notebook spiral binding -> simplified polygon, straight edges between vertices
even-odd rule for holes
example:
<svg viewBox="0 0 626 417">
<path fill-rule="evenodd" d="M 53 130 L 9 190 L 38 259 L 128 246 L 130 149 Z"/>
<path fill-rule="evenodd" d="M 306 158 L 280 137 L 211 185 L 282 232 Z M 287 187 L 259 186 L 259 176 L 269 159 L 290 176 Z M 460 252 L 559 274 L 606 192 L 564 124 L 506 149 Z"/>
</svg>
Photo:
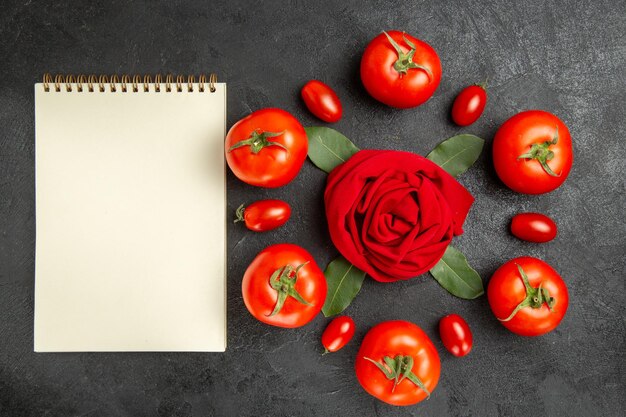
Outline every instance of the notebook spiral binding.
<svg viewBox="0 0 626 417">
<path fill-rule="evenodd" d="M 155 75 L 154 80 L 151 75 L 138 75 L 130 76 L 125 74 L 120 77 L 116 75 L 109 76 L 105 75 L 79 75 L 75 77 L 71 74 L 65 75 L 57 75 L 53 78 L 51 74 L 47 73 L 43 75 L 43 83 L 44 91 L 49 92 L 53 89 L 59 93 L 64 84 L 66 92 L 72 92 L 75 85 L 76 92 L 83 92 L 84 88 L 89 92 L 93 92 L 97 89 L 101 92 L 105 92 L 108 86 L 110 92 L 117 92 L 119 83 L 121 92 L 131 91 L 136 93 L 141 90 L 148 93 L 151 89 L 155 92 L 160 92 L 164 77 L 160 74 Z M 185 89 L 189 92 L 204 92 L 206 83 L 208 86 L 208 90 L 212 93 L 216 91 L 217 75 L 212 72 L 208 78 L 203 74 L 200 75 L 197 82 L 194 75 L 189 75 L 186 77 L 182 75 L 177 75 L 175 79 L 172 74 L 165 75 L 165 92 L 181 92 Z"/>
</svg>

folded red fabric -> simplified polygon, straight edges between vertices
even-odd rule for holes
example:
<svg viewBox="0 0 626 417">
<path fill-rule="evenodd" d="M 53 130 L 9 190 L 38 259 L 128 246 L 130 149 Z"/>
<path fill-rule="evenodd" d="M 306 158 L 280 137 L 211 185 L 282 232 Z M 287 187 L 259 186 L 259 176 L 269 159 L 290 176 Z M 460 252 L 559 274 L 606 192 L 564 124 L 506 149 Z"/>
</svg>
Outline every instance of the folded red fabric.
<svg viewBox="0 0 626 417">
<path fill-rule="evenodd" d="M 329 175 L 325 192 L 325 206 L 331 239 L 341 254 L 351 263 L 378 281 L 387 282 L 412 278 L 429 270 L 440 260 L 453 236 L 463 234 L 462 225 L 474 200 L 471 194 L 450 175 L 433 162 L 419 155 L 403 151 L 363 150 L 353 155 L 348 161 L 334 169 Z"/>
</svg>

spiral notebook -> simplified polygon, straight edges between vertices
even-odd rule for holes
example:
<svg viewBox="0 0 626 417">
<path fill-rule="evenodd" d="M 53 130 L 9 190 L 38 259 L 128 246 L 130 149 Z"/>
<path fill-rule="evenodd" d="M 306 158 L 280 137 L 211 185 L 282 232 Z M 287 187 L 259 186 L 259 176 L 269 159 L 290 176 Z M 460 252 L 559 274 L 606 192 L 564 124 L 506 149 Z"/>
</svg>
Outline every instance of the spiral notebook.
<svg viewBox="0 0 626 417">
<path fill-rule="evenodd" d="M 35 86 L 36 177 L 36 237 L 34 350 L 38 352 L 89 351 L 224 351 L 226 346 L 225 223 L 225 170 L 223 152 L 226 117 L 226 84 L 216 82 L 216 77 L 163 77 L 47 76 Z"/>
</svg>

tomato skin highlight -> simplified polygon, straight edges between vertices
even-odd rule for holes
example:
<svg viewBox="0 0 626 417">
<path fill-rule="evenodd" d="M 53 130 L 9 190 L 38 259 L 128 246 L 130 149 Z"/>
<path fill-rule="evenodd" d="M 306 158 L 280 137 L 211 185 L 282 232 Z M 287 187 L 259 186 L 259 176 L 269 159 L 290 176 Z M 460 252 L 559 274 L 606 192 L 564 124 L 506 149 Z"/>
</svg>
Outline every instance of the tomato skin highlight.
<svg viewBox="0 0 626 417">
<path fill-rule="evenodd" d="M 553 268 L 542 260 L 532 257 L 520 257 L 511 260 L 502 265 L 494 274 L 488 284 L 487 296 L 492 311 L 501 324 L 513 333 L 523 336 L 540 336 L 553 330 L 560 324 L 568 308 L 569 300 L 567 288 L 563 280 Z M 539 308 L 525 307 L 520 310 L 509 321 L 502 321 L 508 318 L 519 304 L 527 296 L 526 288 L 518 270 L 518 265 L 524 270 L 531 286 L 536 288 L 541 284 L 555 300 L 551 310 L 545 303 Z"/>
<path fill-rule="evenodd" d="M 235 222 L 243 220 L 247 228 L 252 231 L 259 232 L 263 232 L 275 229 L 283 225 L 289 220 L 291 213 L 290 205 L 280 200 L 271 200 L 259 200 L 245 207 L 242 205 L 237 211 L 238 218 Z M 240 209 L 244 209 L 243 215 L 240 215 Z"/>
<path fill-rule="evenodd" d="M 407 321 L 398 320 L 380 323 L 369 330 L 362 342 L 355 363 L 355 369 L 357 378 L 362 387 L 371 395 L 389 404 L 402 406 L 415 404 L 427 398 L 428 394 L 407 378 L 403 380 L 394 388 L 394 381 L 387 378 L 384 373 L 365 357 L 381 363 L 385 356 L 406 355 L 415 359 L 412 371 L 432 394 L 437 385 L 441 370 L 441 364 L 436 348 L 426 333 L 419 326 Z"/>
<path fill-rule="evenodd" d="M 466 355 L 471 351 L 473 344 L 473 336 L 469 326 L 465 320 L 460 316 L 456 314 L 451 314 L 442 318 L 439 323 L 439 330 L 443 345 L 451 354 L 457 357 L 461 357 Z"/>
<path fill-rule="evenodd" d="M 228 132 L 225 141 L 225 157 L 232 172 L 241 180 L 251 185 L 269 188 L 274 188 L 282 186 L 288 183 L 296 177 L 306 158 L 308 150 L 308 141 L 305 130 L 298 120 L 289 113 L 283 110 L 274 108 L 267 108 L 254 112 L 235 123 Z M 252 146 L 248 145 L 243 146 L 241 142 L 252 141 L 255 135 L 268 135 L 264 140 L 276 144 L 262 147 L 255 155 Z"/>
<path fill-rule="evenodd" d="M 440 83 L 442 70 L 440 60 L 436 52 L 429 44 L 410 35 L 396 30 L 386 32 L 401 48 L 404 53 L 410 52 L 411 47 L 404 38 L 416 46 L 412 61 L 430 71 L 431 77 L 425 69 L 415 68 L 409 68 L 405 75 L 397 71 L 393 66 L 399 57 L 398 53 L 387 37 L 384 32 L 375 37 L 367 46 L 362 57 L 360 68 L 361 79 L 365 88 L 373 98 L 389 106 L 397 108 L 412 108 L 424 103 L 432 96 Z"/>
<path fill-rule="evenodd" d="M 323 332 L 321 340 L 326 352 L 335 352 L 343 348 L 353 337 L 355 330 L 355 324 L 352 318 L 348 316 L 339 316 L 331 321 Z"/>
<path fill-rule="evenodd" d="M 309 252 L 299 246 L 291 244 L 278 244 L 267 247 L 256 256 L 247 269 L 242 280 L 242 294 L 244 302 L 248 310 L 255 318 L 264 323 L 279 327 L 290 328 L 300 327 L 310 322 L 321 310 L 326 298 L 327 286 L 324 275 Z M 276 315 L 271 315 L 278 301 L 278 291 L 269 284 L 273 273 L 287 265 L 291 265 L 294 269 L 303 265 L 299 271 L 295 283 L 295 289 L 309 305 L 303 304 L 292 297 L 287 297 L 281 310 Z"/>
<path fill-rule="evenodd" d="M 301 91 L 302 98 L 310 112 L 323 121 L 330 123 L 335 123 L 341 119 L 343 111 L 341 101 L 333 89 L 323 82 L 316 80 L 311 80 L 305 84 Z"/>
<path fill-rule="evenodd" d="M 503 123 L 496 133 L 493 142 L 493 159 L 496 172 L 503 183 L 514 191 L 527 194 L 541 194 L 549 192 L 559 187 L 566 179 L 572 167 L 573 159 L 572 140 L 567 126 L 553 114 L 538 110 L 529 110 L 517 114 Z M 520 158 L 520 156 L 530 151 L 533 144 L 542 144 L 554 138 L 558 131 L 558 142 L 547 147 L 555 156 L 546 162 L 549 167 L 557 176 L 549 175 L 538 160 Z"/>
<path fill-rule="evenodd" d="M 451 113 L 453 121 L 460 126 L 467 126 L 472 124 L 478 120 L 482 114 L 485 108 L 487 100 L 487 96 L 485 88 L 479 85 L 471 85 L 461 91 L 454 100 Z"/>
<path fill-rule="evenodd" d="M 539 213 L 519 213 L 512 218 L 511 225 L 511 233 L 516 237 L 525 241 L 537 243 L 544 243 L 553 240 L 557 235 L 557 224 L 549 217 Z"/>
</svg>

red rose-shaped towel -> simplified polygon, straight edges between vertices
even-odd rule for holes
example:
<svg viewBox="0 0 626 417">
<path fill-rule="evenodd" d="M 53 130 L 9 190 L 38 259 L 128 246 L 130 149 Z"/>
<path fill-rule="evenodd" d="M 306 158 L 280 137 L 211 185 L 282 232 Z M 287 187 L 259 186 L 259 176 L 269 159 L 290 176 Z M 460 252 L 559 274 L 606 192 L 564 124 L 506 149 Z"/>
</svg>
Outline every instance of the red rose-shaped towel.
<svg viewBox="0 0 626 417">
<path fill-rule="evenodd" d="M 462 233 L 462 225 L 474 200 L 471 194 L 450 175 L 433 162 L 421 156 L 407 152 L 395 151 L 363 150 L 353 155 L 348 161 L 334 169 L 329 175 L 325 195 L 326 212 L 332 241 L 346 259 L 378 281 L 387 282 L 412 278 L 429 270 L 440 260 L 453 237 Z"/>
</svg>

